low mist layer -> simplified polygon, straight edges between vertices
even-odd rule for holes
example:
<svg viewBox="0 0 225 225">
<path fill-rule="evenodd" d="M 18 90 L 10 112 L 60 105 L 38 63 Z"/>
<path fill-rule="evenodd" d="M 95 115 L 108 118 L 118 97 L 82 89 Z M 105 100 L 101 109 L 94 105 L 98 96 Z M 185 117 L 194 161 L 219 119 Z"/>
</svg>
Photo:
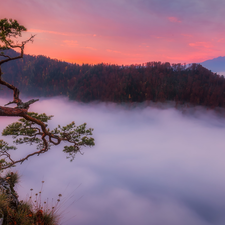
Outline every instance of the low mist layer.
<svg viewBox="0 0 225 225">
<path fill-rule="evenodd" d="M 62 152 L 63 146 L 52 147 L 50 151 L 42 155 L 34 157 L 15 168 L 21 176 L 21 181 L 17 188 L 21 199 L 27 199 L 32 187 L 36 193 L 40 191 L 42 181 L 45 181 L 42 192 L 43 201 L 47 199 L 53 205 L 59 193 L 63 196 L 59 208 L 62 224 L 69 225 L 97 225 L 114 224 L 123 225 L 127 224 L 134 225 L 138 224 L 147 225 L 151 224 L 164 225 L 221 225 L 225 223 L 225 181 L 224 176 L 225 166 L 224 162 L 225 152 L 225 119 L 215 115 L 212 111 L 201 109 L 177 110 L 173 108 L 162 108 L 138 106 L 133 108 L 114 104 L 105 104 L 101 103 L 85 104 L 69 101 L 65 98 L 53 98 L 51 99 L 42 99 L 31 106 L 30 111 L 55 115 L 48 126 L 54 129 L 58 124 L 65 125 L 74 120 L 78 126 L 86 121 L 88 127 L 94 128 L 95 147 L 83 149 L 84 155 L 78 155 L 72 163 L 66 158 L 66 154 Z M 19 118 L 0 117 L 0 130 L 10 123 L 15 121 Z M 24 146 L 17 148 L 19 149 L 13 154 L 19 156 L 35 146 Z M 5 99 L 0 99 L 1 106 L 9 101 Z M 2 137 L 6 140 L 10 138 Z"/>
</svg>

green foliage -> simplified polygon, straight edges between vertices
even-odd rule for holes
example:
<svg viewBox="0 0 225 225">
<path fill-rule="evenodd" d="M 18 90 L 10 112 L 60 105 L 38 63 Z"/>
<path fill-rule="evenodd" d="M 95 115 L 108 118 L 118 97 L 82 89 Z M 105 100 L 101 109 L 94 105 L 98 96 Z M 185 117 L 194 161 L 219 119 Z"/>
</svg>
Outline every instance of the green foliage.
<svg viewBox="0 0 225 225">
<path fill-rule="evenodd" d="M 22 135 L 31 136 L 35 134 L 37 132 L 38 128 L 33 126 L 37 125 L 35 122 L 26 120 L 27 119 L 22 118 L 18 120 L 21 122 L 16 122 L 9 125 L 3 130 L 2 135 L 6 136 L 9 135 L 13 135 L 13 138 L 15 138 L 18 136 Z M 41 114 L 36 113 L 32 112 L 28 112 L 27 114 L 32 117 L 41 121 L 45 123 L 46 127 L 47 126 L 47 122 L 54 116 L 47 116 L 45 113 Z"/>
<path fill-rule="evenodd" d="M 48 122 L 53 116 L 54 115 L 48 116 L 44 113 L 43 114 L 39 114 L 34 112 L 29 112 L 28 115 L 43 122 Z M 22 118 L 23 119 L 18 120 L 22 122 L 23 122 L 26 120 Z M 28 120 L 27 122 L 29 122 Z"/>
<path fill-rule="evenodd" d="M 52 139 L 56 139 L 62 141 L 68 142 L 71 144 L 65 146 L 63 151 L 68 154 L 68 158 L 70 158 L 72 162 L 77 152 L 80 152 L 81 147 L 91 146 L 95 145 L 94 138 L 88 136 L 92 136 L 93 128 L 86 129 L 86 123 L 78 126 L 75 125 L 75 122 L 73 122 L 63 127 L 59 126 L 51 131 L 48 128 L 47 131 L 52 135 Z M 12 123 L 5 128 L 2 133 L 3 136 L 12 136 L 15 144 L 37 144 L 37 149 L 43 149 L 44 143 L 42 137 L 43 132 L 39 126 L 35 123 L 22 118 L 23 119 L 19 119 L 19 122 Z M 47 127 L 47 122 L 54 116 L 47 116 L 45 113 L 41 114 L 31 112 L 27 114 L 43 122 L 44 122 Z M 9 146 L 4 142 L 4 148 L 15 149 L 15 147 Z M 52 146 L 54 143 L 49 140 L 45 140 L 48 142 L 48 147 Z"/>
<path fill-rule="evenodd" d="M 1 168 L 3 168 L 9 165 L 10 165 L 10 163 L 6 161 L 7 155 L 9 150 L 14 150 L 17 148 L 14 146 L 9 146 L 8 143 L 2 140 L 0 140 L 0 158 L 1 156 L 0 161 L 0 171 L 1 173 Z"/>
<path fill-rule="evenodd" d="M 7 172 L 5 176 L 6 181 L 7 180 L 11 187 L 12 190 L 13 188 L 19 181 L 19 177 L 18 173 L 8 172 Z"/>
<path fill-rule="evenodd" d="M 32 145 L 33 144 L 37 144 L 37 149 L 41 149 L 43 147 L 42 140 L 41 138 L 37 137 L 37 135 L 41 136 L 41 130 L 36 123 L 27 120 L 23 118 L 19 119 L 19 122 L 16 122 L 9 125 L 3 130 L 2 135 L 5 136 L 12 135 L 13 139 L 15 139 L 14 143 L 18 144 L 22 144 L 24 143 Z M 32 112 L 29 112 L 28 115 L 45 123 L 46 127 L 47 126 L 47 122 L 54 116 L 47 116 L 45 113 L 41 114 L 36 113 Z M 23 138 L 16 138 L 20 136 L 23 136 Z"/>
<path fill-rule="evenodd" d="M 74 121 L 66 126 L 61 127 L 60 125 L 52 131 L 50 131 L 54 134 L 58 134 L 62 139 L 66 139 L 70 141 L 68 142 L 76 143 L 76 144 L 68 146 L 64 146 L 64 152 L 69 154 L 70 155 L 66 158 L 70 158 L 70 161 L 73 161 L 77 152 L 80 151 L 80 147 L 83 146 L 93 146 L 95 145 L 94 140 L 93 138 L 87 136 L 93 135 L 92 134 L 93 129 L 92 128 L 86 129 L 86 123 L 83 124 L 78 126 L 76 126 Z"/>
<path fill-rule="evenodd" d="M 28 201 L 20 201 L 16 207 L 11 201 L 11 197 L 6 192 L 2 191 L 0 193 L 0 218 L 4 218 L 3 225 L 15 224 L 22 225 L 32 225 L 36 224 L 45 225 L 57 225 L 60 217 L 57 213 L 58 207 L 60 200 L 61 195 L 60 193 L 56 204 L 50 208 L 47 202 L 41 203 L 41 191 L 35 195 L 35 199 L 32 199 L 32 196 L 30 196 Z M 14 178 L 14 184 L 18 182 L 18 174 L 9 172 L 5 176 L 0 178 L 6 180 L 11 186 L 11 182 Z M 11 187 L 11 191 L 15 196 L 16 193 L 13 187 Z M 42 180 L 42 185 L 44 182 Z"/>
<path fill-rule="evenodd" d="M 2 140 L 0 140 L 0 150 L 3 151 L 7 151 L 12 149 L 15 150 L 16 148 L 17 147 L 11 146 L 9 146 L 8 143 Z"/>
<path fill-rule="evenodd" d="M 18 20 L 7 19 L 5 18 L 0 20 L 0 42 L 1 40 L 2 44 L 0 44 L 0 49 L 5 50 L 10 48 L 10 44 L 14 44 L 14 42 L 12 39 L 12 38 L 16 38 L 21 36 L 21 32 L 27 30 L 25 27 L 20 25 L 17 21 Z"/>
<path fill-rule="evenodd" d="M 43 210 L 38 208 L 38 209 L 33 208 L 32 204 L 31 202 L 21 201 L 17 208 L 10 208 L 10 200 L 8 199 L 6 194 L 0 194 L 0 211 L 1 209 L 3 216 L 4 214 L 4 220 L 3 225 L 13 224 L 28 225 L 38 224 L 49 225 L 57 225 L 58 223 L 58 218 L 54 211 L 52 210 Z"/>
<path fill-rule="evenodd" d="M 2 210 L 6 209 L 9 204 L 9 199 L 8 199 L 6 194 L 2 193 L 0 195 L 0 210 Z"/>
<path fill-rule="evenodd" d="M 25 203 L 21 203 L 17 208 L 17 209 L 10 208 L 9 205 L 6 209 L 4 215 L 4 220 L 3 225 L 10 224 L 18 224 L 29 225 L 33 224 L 33 218 L 29 216 L 31 211 L 30 212 L 30 208 L 29 204 Z"/>
<path fill-rule="evenodd" d="M 39 193 L 36 193 L 34 197 L 33 197 L 32 193 L 33 189 L 29 189 L 31 190 L 31 194 L 27 203 L 30 205 L 30 208 L 32 212 L 33 217 L 36 222 L 38 221 L 41 223 L 48 225 L 54 225 L 58 224 L 59 218 L 60 220 L 60 215 L 58 214 L 60 199 L 62 196 L 60 193 L 58 196 L 58 198 L 55 204 L 53 206 L 53 198 L 52 201 L 51 206 L 49 205 L 48 198 L 43 204 L 41 197 L 42 191 L 39 191 Z M 44 180 L 43 182 L 42 180 L 42 188 L 43 186 Z"/>
</svg>

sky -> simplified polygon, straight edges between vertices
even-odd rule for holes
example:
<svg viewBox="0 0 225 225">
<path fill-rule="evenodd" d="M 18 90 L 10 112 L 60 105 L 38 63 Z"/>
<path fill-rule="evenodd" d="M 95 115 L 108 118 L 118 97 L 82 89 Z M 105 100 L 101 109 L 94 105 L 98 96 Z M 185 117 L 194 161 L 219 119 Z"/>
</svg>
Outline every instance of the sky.
<svg viewBox="0 0 225 225">
<path fill-rule="evenodd" d="M 147 225 L 151 224 L 164 225 L 225 225 L 225 181 L 224 176 L 225 166 L 224 162 L 225 154 L 224 147 L 225 119 L 220 117 L 211 111 L 199 107 L 180 110 L 164 105 L 157 105 L 144 106 L 140 104 L 135 107 L 123 105 L 99 103 L 84 104 L 70 101 L 66 98 L 55 97 L 50 99 L 43 98 L 31 106 L 29 110 L 54 116 L 49 123 L 49 128 L 55 128 L 58 124 L 65 125 L 74 120 L 77 125 L 87 122 L 87 127 L 94 128 L 93 136 L 97 144 L 92 148 L 82 148 L 83 155 L 78 154 L 73 162 L 69 162 L 62 150 L 63 146 L 56 146 L 47 152 L 39 156 L 34 156 L 13 170 L 18 171 L 21 179 L 17 189 L 20 199 L 28 199 L 31 194 L 30 189 L 34 189 L 33 194 L 42 191 L 42 204 L 48 198 L 49 205 L 55 204 L 58 194 L 63 194 L 58 207 L 62 225 L 116 225 L 134 225 L 138 224 Z M 12 152 L 12 157 L 19 157 L 31 151 L 35 146 L 23 146 Z M 18 118 L 0 117 L 0 131 L 11 122 L 16 121 Z M 5 104 L 10 100 L 0 98 L 0 106 Z M 9 141 L 9 137 L 3 139 Z"/>
<path fill-rule="evenodd" d="M 206 60 L 225 55 L 225 14 L 224 12 L 225 4 L 224 0 L 122 0 L 20 0 L 9 0 L 0 2 L 0 12 L 1 18 L 10 18 L 18 20 L 19 23 L 25 26 L 28 30 L 23 36 L 26 40 L 31 35 L 36 34 L 34 43 L 28 43 L 25 49 L 25 53 L 33 55 L 42 55 L 73 63 L 87 63 L 91 64 L 104 63 L 124 65 L 145 63 L 151 61 L 157 61 L 175 63 L 198 63 Z"/>
</svg>

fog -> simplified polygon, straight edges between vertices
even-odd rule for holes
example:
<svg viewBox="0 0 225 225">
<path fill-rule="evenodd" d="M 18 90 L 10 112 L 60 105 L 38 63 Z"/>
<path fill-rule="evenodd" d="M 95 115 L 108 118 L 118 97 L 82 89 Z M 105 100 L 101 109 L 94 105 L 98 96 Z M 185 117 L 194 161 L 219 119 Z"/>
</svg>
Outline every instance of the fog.
<svg viewBox="0 0 225 225">
<path fill-rule="evenodd" d="M 40 191 L 43 180 L 45 182 L 42 189 L 42 199 L 55 202 L 58 194 L 62 194 L 62 199 L 58 207 L 62 225 L 128 225 L 182 225 L 225 225 L 225 165 L 224 161 L 225 155 L 225 119 L 208 110 L 197 108 L 178 110 L 161 104 L 161 107 L 140 105 L 132 106 L 101 103 L 84 104 L 70 101 L 65 98 L 43 99 L 31 106 L 30 111 L 54 115 L 48 126 L 54 129 L 58 124 L 65 125 L 73 121 L 78 125 L 86 122 L 88 127 L 94 128 L 95 147 L 82 149 L 83 155 L 77 154 L 73 163 L 66 159 L 66 154 L 62 152 L 63 146 L 52 147 L 50 151 L 40 156 L 35 156 L 13 169 L 21 175 L 20 182 L 17 188 L 20 199 L 28 199 L 32 187 L 36 193 Z M 18 157 L 36 146 L 18 146 L 18 149 L 11 154 Z M 17 121 L 18 118 L 0 117 L 0 131 L 10 122 Z M 0 105 L 7 103 L 8 99 L 0 99 Z"/>
</svg>

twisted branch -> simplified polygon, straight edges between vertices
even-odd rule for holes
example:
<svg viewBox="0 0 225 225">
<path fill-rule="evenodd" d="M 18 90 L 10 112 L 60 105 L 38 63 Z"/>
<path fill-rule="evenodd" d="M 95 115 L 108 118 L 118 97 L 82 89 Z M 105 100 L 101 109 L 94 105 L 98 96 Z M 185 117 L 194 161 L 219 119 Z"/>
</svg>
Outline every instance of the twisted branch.
<svg viewBox="0 0 225 225">
<path fill-rule="evenodd" d="M 0 106 L 0 116 L 13 116 L 21 118 L 22 123 L 15 123 L 9 126 L 3 131 L 2 135 L 13 135 L 13 139 L 19 136 L 26 136 L 22 139 L 17 139 L 15 142 L 19 144 L 24 143 L 38 143 L 38 151 L 35 151 L 18 160 L 13 160 L 8 150 L 16 148 L 9 145 L 0 139 L 0 157 L 5 157 L 0 159 L 0 170 L 9 168 L 19 163 L 22 163 L 26 160 L 35 155 L 39 155 L 49 150 L 51 145 L 59 145 L 62 141 L 66 141 L 72 144 L 71 146 L 65 146 L 63 151 L 65 151 L 73 159 L 76 152 L 80 151 L 81 146 L 94 146 L 94 139 L 86 137 L 92 134 L 92 129 L 85 130 L 86 123 L 76 128 L 74 122 L 62 128 L 59 126 L 54 130 L 50 132 L 45 122 L 49 120 L 52 116 L 47 117 L 44 113 L 40 115 L 28 112 L 29 106 L 40 99 L 32 99 L 27 102 L 23 102 L 19 97 L 20 92 L 18 88 L 2 79 L 2 74 L 1 65 L 4 63 L 21 58 L 23 58 L 25 45 L 29 42 L 33 42 L 34 35 L 19 44 L 15 44 L 11 38 L 12 37 L 17 38 L 17 36 L 21 36 L 21 31 L 26 31 L 25 27 L 19 25 L 16 21 L 4 19 L 0 21 L 0 41 L 5 44 L 0 46 L 0 50 L 20 48 L 20 56 L 12 57 L 1 52 L 0 54 L 4 59 L 0 60 L 0 85 L 5 86 L 13 91 L 13 101 L 11 101 L 4 106 Z M 15 108 L 5 107 L 12 104 L 18 105 Z M 41 136 L 40 140 L 37 136 Z M 31 126 L 35 125 L 35 127 Z"/>
</svg>

